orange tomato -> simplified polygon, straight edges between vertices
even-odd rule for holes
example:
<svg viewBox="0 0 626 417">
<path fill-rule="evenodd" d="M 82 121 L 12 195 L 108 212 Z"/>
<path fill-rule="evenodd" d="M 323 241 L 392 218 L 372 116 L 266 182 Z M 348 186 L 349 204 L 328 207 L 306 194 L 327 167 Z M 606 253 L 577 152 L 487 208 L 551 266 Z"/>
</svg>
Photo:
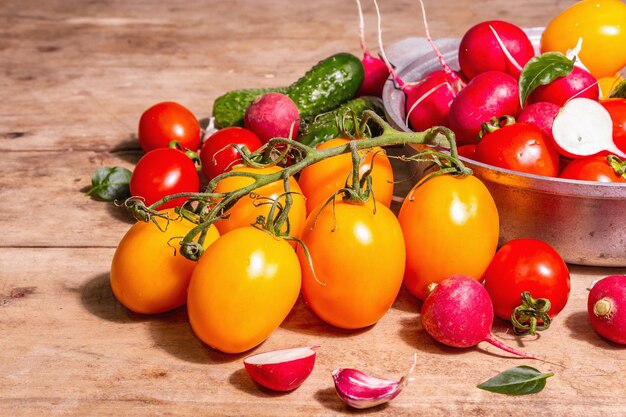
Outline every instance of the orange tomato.
<svg viewBox="0 0 626 417">
<path fill-rule="evenodd" d="M 230 216 L 215 223 L 221 235 L 240 227 L 248 226 L 255 223 L 258 216 L 268 217 L 271 204 L 263 204 L 263 198 L 268 198 L 274 201 L 278 200 L 284 206 L 286 196 L 278 197 L 285 192 L 283 181 L 279 180 L 259 188 L 249 195 L 242 197 L 228 212 Z M 291 236 L 298 237 L 306 220 L 306 205 L 301 189 L 296 181 L 293 177 L 289 179 L 290 190 L 292 193 L 293 203 L 289 213 L 290 231 Z M 249 185 L 253 183 L 253 178 L 240 176 L 232 176 L 223 179 L 216 185 L 215 193 L 227 193 Z M 232 169 L 232 172 L 253 172 L 259 174 L 269 174 L 277 172 L 282 169 L 276 166 L 261 168 L 240 166 Z M 286 232 L 286 224 L 281 230 Z"/>
<path fill-rule="evenodd" d="M 315 275 L 311 269 L 302 246 L 298 245 L 297 252 L 302 270 L 302 294 L 306 303 L 319 318 L 336 327 L 348 329 L 362 328 L 376 323 L 391 307 L 402 284 L 405 260 L 405 248 L 401 230 L 397 218 L 387 207 L 377 204 L 375 213 L 371 201 L 366 204 L 356 204 L 343 201 L 337 201 L 334 211 L 332 205 L 327 205 L 320 211 L 321 205 L 309 216 L 303 231 L 302 240 L 309 250 Z"/>
<path fill-rule="evenodd" d="M 167 221 L 157 217 L 157 223 L 166 231 L 161 231 L 154 223 L 139 221 L 132 225 L 120 242 L 113 257 L 110 274 L 110 284 L 116 299 L 131 311 L 144 314 L 157 314 L 185 305 L 187 294 L 187 289 L 196 262 L 187 259 L 180 254 L 176 245 L 195 225 L 177 215 L 172 208 L 166 211 L 173 220 Z M 215 227 L 211 225 L 204 243 L 205 248 L 218 238 L 219 234 Z"/>
<path fill-rule="evenodd" d="M 289 313 L 298 298 L 301 280 L 300 266 L 294 250 L 287 242 L 255 227 L 249 226 L 236 229 L 223 235 L 203 253 L 195 269 L 189 286 L 187 306 L 190 323 L 195 334 L 206 344 L 225 353 L 240 353 L 248 350 L 263 342 L 279 326 Z"/>
<path fill-rule="evenodd" d="M 563 53 L 575 47 L 579 38 L 583 38 L 582 49 L 579 55 L 580 60 L 590 71 L 595 78 L 609 77 L 613 75 L 626 65 L 626 10 L 626 4 L 618 0 L 583 0 L 574 4 L 553 19 L 546 27 L 542 35 L 540 47 L 542 53 L 550 51 L 559 51 Z"/>
<path fill-rule="evenodd" d="M 602 100 L 608 98 L 611 92 L 623 79 L 620 74 L 614 74 L 613 76 L 605 77 L 598 79 L 598 83 L 600 91 L 600 99 Z"/>
<path fill-rule="evenodd" d="M 307 213 L 309 213 L 322 202 L 326 202 L 330 197 L 345 186 L 346 181 L 352 172 L 352 156 L 348 153 L 329 158 L 304 168 L 300 174 L 298 182 L 306 198 Z M 373 166 L 372 174 L 373 193 L 377 201 L 389 207 L 391 203 L 393 192 L 393 173 L 391 164 L 387 156 L 381 148 L 374 148 L 370 150 L 360 152 L 363 159 L 360 165 L 359 172 L 361 176 Z M 350 141 L 346 139 L 336 138 L 325 142 L 317 146 L 317 149 L 326 149 L 342 145 Z"/>
<path fill-rule="evenodd" d="M 464 273 L 480 281 L 496 250 L 499 234 L 499 218 L 495 203 L 490 193 L 481 181 L 472 175 L 462 176 L 442 175 L 418 182 L 408 194 L 401 207 L 398 218 L 403 231 L 406 247 L 406 267 L 404 281 L 405 286 L 414 295 L 424 301 L 427 294 L 427 286 L 432 282 L 438 283 L 452 275 Z"/>
</svg>

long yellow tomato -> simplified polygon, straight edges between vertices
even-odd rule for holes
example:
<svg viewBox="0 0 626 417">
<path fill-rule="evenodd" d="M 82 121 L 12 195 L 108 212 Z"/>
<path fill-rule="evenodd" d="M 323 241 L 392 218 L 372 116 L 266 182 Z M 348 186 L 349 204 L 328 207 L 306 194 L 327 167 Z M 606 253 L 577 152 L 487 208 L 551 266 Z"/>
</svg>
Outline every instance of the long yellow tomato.
<svg viewBox="0 0 626 417">
<path fill-rule="evenodd" d="M 306 198 L 307 213 L 311 213 L 319 204 L 326 201 L 345 186 L 346 181 L 352 172 L 352 159 L 350 154 L 342 154 L 319 162 L 303 169 L 300 175 L 298 182 Z M 362 159 L 359 169 L 359 174 L 363 175 L 368 170 L 373 169 L 371 174 L 373 193 L 377 201 L 388 207 L 390 206 L 394 187 L 393 181 L 394 179 L 392 167 L 389 159 L 381 148 L 376 148 L 360 152 Z M 347 139 L 336 138 L 325 142 L 317 146 L 317 149 L 326 149 L 349 143 Z"/>
<path fill-rule="evenodd" d="M 187 289 L 196 262 L 184 258 L 178 251 L 178 242 L 196 225 L 181 218 L 167 222 L 163 219 L 157 218 L 159 224 L 165 231 L 160 230 L 153 222 L 136 222 L 123 237 L 116 250 L 111 264 L 110 282 L 114 295 L 125 307 L 137 313 L 148 314 L 157 314 L 185 305 L 187 294 Z M 205 247 L 218 238 L 219 234 L 215 227 L 211 225 L 205 241 Z M 173 220 L 179 216 L 171 209 L 167 211 Z"/>
<path fill-rule="evenodd" d="M 239 353 L 249 350 L 262 342 L 283 322 L 298 298 L 301 282 L 301 270 L 294 249 L 284 240 L 251 226 L 247 226 L 232 231 L 223 235 L 206 249 L 198 262 L 189 285 L 187 307 L 190 322 L 193 330 L 200 340 L 212 347 L 225 353 Z"/>
<path fill-rule="evenodd" d="M 626 65 L 626 4 L 619 0 L 582 0 L 573 5 L 554 18 L 547 26 L 541 37 L 541 52 L 556 51 L 564 52 L 575 47 L 579 38 L 583 38 L 582 49 L 579 55 L 581 61 L 596 78 L 612 76 Z"/>
<path fill-rule="evenodd" d="M 284 206 L 286 196 L 278 197 L 285 192 L 283 181 L 279 180 L 259 188 L 249 195 L 243 197 L 228 211 L 229 217 L 215 223 L 220 233 L 224 234 L 237 228 L 254 224 L 258 216 L 267 217 L 270 211 L 270 205 L 266 199 L 277 200 Z M 306 206 L 302 192 L 294 177 L 289 179 L 290 191 L 292 192 L 293 204 L 289 212 L 290 230 L 290 236 L 299 237 L 306 218 Z M 227 193 L 244 187 L 253 183 L 253 178 L 240 176 L 232 176 L 222 180 L 216 185 L 215 193 Z M 250 172 L 260 174 L 272 174 L 282 169 L 275 166 L 261 168 L 245 167 L 234 167 L 231 172 Z M 286 224 L 281 231 L 286 232 Z"/>
<path fill-rule="evenodd" d="M 481 181 L 472 175 L 462 176 L 440 175 L 417 184 L 409 193 L 403 203 L 398 216 L 404 236 L 406 247 L 406 266 L 404 284 L 411 293 L 421 299 L 425 300 L 428 285 L 433 282 L 437 283 L 452 275 L 464 273 L 480 281 L 496 250 L 499 234 L 499 218 L 495 203 L 490 193 Z"/>
<path fill-rule="evenodd" d="M 309 216 L 303 232 L 302 239 L 310 253 L 315 274 L 311 270 L 304 249 L 299 245 L 297 251 L 302 269 L 302 294 L 306 303 L 319 318 L 334 326 L 347 329 L 362 328 L 376 323 L 391 307 L 402 284 L 405 261 L 405 248 L 401 229 L 397 219 L 390 209 L 378 203 L 375 211 L 371 201 L 363 205 L 339 201 L 334 208 L 330 203 L 321 210 L 319 205 Z"/>
</svg>

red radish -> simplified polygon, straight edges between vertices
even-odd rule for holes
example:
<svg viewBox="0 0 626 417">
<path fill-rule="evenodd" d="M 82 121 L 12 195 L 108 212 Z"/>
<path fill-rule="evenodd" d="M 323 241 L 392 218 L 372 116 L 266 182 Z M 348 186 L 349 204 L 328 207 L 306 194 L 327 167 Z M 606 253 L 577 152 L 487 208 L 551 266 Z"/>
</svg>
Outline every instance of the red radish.
<svg viewBox="0 0 626 417">
<path fill-rule="evenodd" d="M 619 344 L 626 344 L 626 276 L 617 275 L 613 275 L 604 278 L 596 282 L 590 290 L 588 297 L 588 312 L 590 323 L 593 328 L 599 335 Z"/>
<path fill-rule="evenodd" d="M 475 346 L 481 342 L 487 342 L 505 351 L 518 356 L 530 359 L 541 359 L 533 355 L 513 348 L 496 339 L 491 332 L 494 316 L 494 310 L 492 302 L 487 291 L 483 285 L 468 275 L 454 275 L 437 284 L 425 299 L 421 309 L 422 323 L 425 330 L 437 341 L 448 346 L 459 348 L 466 348 Z"/>
<path fill-rule="evenodd" d="M 552 127 L 554 120 L 560 109 L 560 106 L 549 102 L 537 102 L 525 107 L 522 111 L 517 119 L 518 122 L 525 122 L 533 124 L 539 128 L 545 136 L 552 139 Z"/>
<path fill-rule="evenodd" d="M 535 54 L 533 45 L 524 31 L 517 26 L 508 22 L 497 20 L 481 22 L 469 29 L 462 38 L 459 47 L 459 63 L 462 73 L 471 80 L 480 73 L 488 71 L 498 71 L 505 72 L 517 79 L 520 75 L 522 68 Z"/>
<path fill-rule="evenodd" d="M 372 56 L 365 42 L 363 13 L 360 0 L 356 0 L 359 13 L 360 42 L 363 53 L 362 62 L 365 74 L 363 82 L 356 94 L 357 97 L 364 96 L 372 96 L 381 97 L 384 85 L 389 75 L 389 71 L 384 61 L 379 58 Z"/>
<path fill-rule="evenodd" d="M 571 158 L 576 158 L 605 153 L 612 153 L 621 157 L 626 156 L 614 143 L 612 134 L 613 124 L 609 112 L 597 101 L 585 98 L 575 98 L 565 104 L 554 120 L 552 128 L 553 139 L 558 151 L 564 156 Z"/>
<path fill-rule="evenodd" d="M 494 117 L 498 118 L 505 115 L 517 116 L 519 108 L 518 85 L 516 79 L 506 73 L 495 71 L 487 71 L 479 74 L 470 81 L 458 94 L 451 104 L 449 116 L 450 128 L 454 131 L 458 144 L 477 143 L 482 124 L 490 120 Z"/>
<path fill-rule="evenodd" d="M 243 360 L 245 368 L 248 373 L 255 382 L 264 387 L 276 391 L 290 391 L 299 387 L 308 377 L 311 373 L 315 363 L 317 346 L 312 347 L 304 347 L 278 350 L 252 355 L 247 357 Z"/>
<path fill-rule="evenodd" d="M 458 93 L 466 84 L 456 72 L 451 69 L 446 63 L 443 56 L 434 43 L 430 35 L 426 18 L 424 5 L 420 0 L 427 38 L 440 61 L 442 69 L 431 72 L 415 83 L 407 83 L 398 77 L 385 55 L 382 40 L 379 9 L 376 1 L 374 1 L 378 17 L 379 47 L 381 51 L 381 55 L 396 85 L 404 92 L 406 97 L 405 106 L 407 117 L 406 124 L 416 131 L 421 131 L 436 126 L 448 126 L 448 115 L 451 103 Z"/>
<path fill-rule="evenodd" d="M 561 106 L 565 105 L 568 101 L 574 98 L 586 98 L 594 100 L 599 100 L 599 88 L 597 80 L 587 71 L 578 66 L 574 66 L 572 72 L 568 75 L 564 77 L 560 77 L 548 84 L 539 86 L 532 91 L 528 98 L 528 104 L 539 102 L 550 102 Z"/>
<path fill-rule="evenodd" d="M 296 137 L 299 131 L 299 112 L 297 107 L 291 98 L 284 94 L 275 92 L 270 92 L 258 97 L 250 104 L 245 113 L 244 120 L 245 127 L 253 132 L 258 136 L 262 143 L 266 143 L 271 139 L 276 137 L 287 138 L 292 138 Z"/>
<path fill-rule="evenodd" d="M 412 366 L 408 373 L 397 381 L 370 376 L 358 370 L 349 368 L 335 369 L 332 374 L 336 391 L 340 399 L 353 408 L 361 409 L 370 408 L 388 402 L 397 397 L 409 381 L 409 377 L 416 365 L 416 355 L 414 355 L 414 361 Z"/>
</svg>

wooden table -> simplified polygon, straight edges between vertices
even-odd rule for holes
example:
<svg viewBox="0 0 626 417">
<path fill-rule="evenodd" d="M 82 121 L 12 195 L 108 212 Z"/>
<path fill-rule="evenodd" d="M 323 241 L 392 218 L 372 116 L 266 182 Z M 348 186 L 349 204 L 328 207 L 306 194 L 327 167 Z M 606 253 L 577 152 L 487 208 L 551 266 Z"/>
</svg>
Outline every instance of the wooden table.
<svg viewBox="0 0 626 417">
<path fill-rule="evenodd" d="M 332 415 L 353 413 L 336 399 L 330 373 L 337 367 L 354 367 L 381 377 L 399 378 L 410 365 L 415 351 L 419 362 L 412 382 L 392 404 L 371 411 L 382 415 L 479 416 L 525 415 L 530 409 L 550 415 L 589 416 L 626 415 L 625 392 L 626 351 L 596 336 L 586 319 L 586 289 L 594 279 L 626 270 L 572 266 L 572 292 L 570 302 L 548 332 L 537 338 L 511 336 L 504 323 L 497 322 L 494 333 L 506 342 L 565 364 L 561 367 L 512 358 L 485 344 L 470 350 L 448 349 L 434 342 L 421 330 L 418 301 L 402 291 L 391 311 L 374 327 L 358 332 L 339 331 L 321 322 L 299 302 L 284 323 L 256 352 L 287 347 L 319 344 L 317 367 L 303 386 L 290 394 L 274 394 L 258 389 L 242 368 L 242 355 L 223 355 L 202 345 L 190 330 L 185 309 L 149 318 L 131 313 L 114 300 L 109 284 L 109 266 L 115 247 L 132 221 L 124 210 L 83 196 L 93 171 L 102 166 L 122 165 L 131 168 L 140 155 L 136 140 L 137 119 L 146 108 L 159 101 L 175 100 L 189 107 L 200 119 L 209 116 L 214 98 L 231 89 L 289 84 L 320 59 L 341 50 L 360 54 L 356 8 L 353 1 L 159 1 L 3 0 L 0 6 L 0 143 L 0 174 L 0 416 L 80 415 Z M 473 1 L 449 0 L 427 4 L 433 37 L 458 36 L 478 21 L 499 18 L 524 26 L 544 25 L 573 1 Z M 475 388 L 476 384 L 508 368 L 525 363 L 556 374 L 541 394 L 520 398 L 492 394 Z M 385 44 L 424 34 L 417 1 L 381 1 Z M 376 51 L 374 6 L 365 0 L 368 43 Z"/>
</svg>

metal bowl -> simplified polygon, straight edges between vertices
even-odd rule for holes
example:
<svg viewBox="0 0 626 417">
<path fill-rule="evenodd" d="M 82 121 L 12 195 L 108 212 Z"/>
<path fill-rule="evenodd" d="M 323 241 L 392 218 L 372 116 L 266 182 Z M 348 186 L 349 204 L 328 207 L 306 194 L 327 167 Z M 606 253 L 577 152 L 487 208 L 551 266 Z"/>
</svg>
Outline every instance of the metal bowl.
<svg viewBox="0 0 626 417">
<path fill-rule="evenodd" d="M 500 244 L 516 238 L 534 238 L 543 240 L 553 246 L 568 263 L 583 265 L 619 267 L 626 267 L 626 184 L 601 183 L 553 178 L 515 172 L 462 158 L 465 163 L 474 170 L 474 175 L 481 179 L 490 191 L 497 205 L 500 217 Z M 429 72 L 440 67 L 439 61 L 426 41 L 420 38 L 409 38 L 389 48 L 388 54 L 396 66 L 398 75 L 406 82 L 416 81 Z M 388 81 L 382 94 L 388 119 L 399 130 L 410 131 L 405 121 L 405 94 L 395 87 L 392 81 Z M 443 39 L 436 43 L 451 68 L 458 68 L 457 52 L 460 39 Z M 542 28 L 531 28 L 525 30 L 537 49 Z M 416 153 L 416 149 L 410 146 L 405 149 L 408 154 Z M 414 171 L 419 172 L 421 167 L 415 165 Z"/>
</svg>

